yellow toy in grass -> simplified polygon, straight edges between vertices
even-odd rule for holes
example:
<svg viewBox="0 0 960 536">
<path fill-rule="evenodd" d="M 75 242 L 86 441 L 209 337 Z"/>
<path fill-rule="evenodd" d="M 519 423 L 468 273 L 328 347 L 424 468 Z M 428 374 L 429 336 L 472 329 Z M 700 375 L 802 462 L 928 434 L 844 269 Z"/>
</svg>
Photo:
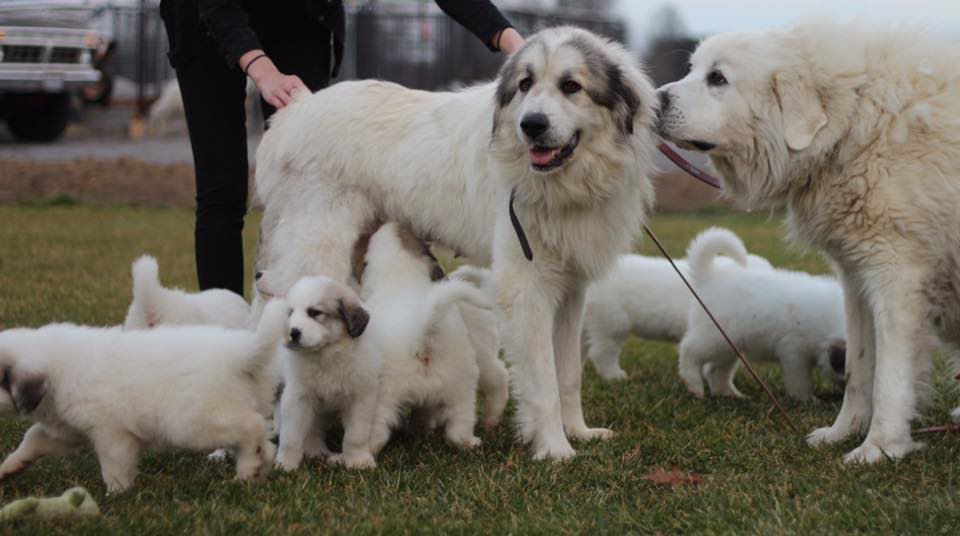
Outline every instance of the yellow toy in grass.
<svg viewBox="0 0 960 536">
<path fill-rule="evenodd" d="M 0 509 L 0 522 L 30 517 L 50 518 L 72 516 L 97 516 L 101 514 L 96 502 L 87 490 L 82 487 L 75 487 L 68 490 L 61 496 L 52 498 L 44 498 L 30 497 L 14 501 Z"/>
</svg>

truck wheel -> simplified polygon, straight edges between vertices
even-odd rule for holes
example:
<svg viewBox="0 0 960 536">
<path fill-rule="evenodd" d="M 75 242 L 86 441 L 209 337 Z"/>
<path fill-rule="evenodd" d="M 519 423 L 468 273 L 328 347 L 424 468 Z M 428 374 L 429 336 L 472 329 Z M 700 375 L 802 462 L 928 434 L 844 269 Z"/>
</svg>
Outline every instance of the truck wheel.
<svg viewBox="0 0 960 536">
<path fill-rule="evenodd" d="M 8 126 L 15 137 L 20 141 L 37 142 L 44 142 L 56 140 L 62 135 L 67 125 L 70 109 L 70 99 L 67 93 L 55 94 L 27 94 L 12 96 L 13 102 L 12 112 L 7 118 Z"/>
</svg>

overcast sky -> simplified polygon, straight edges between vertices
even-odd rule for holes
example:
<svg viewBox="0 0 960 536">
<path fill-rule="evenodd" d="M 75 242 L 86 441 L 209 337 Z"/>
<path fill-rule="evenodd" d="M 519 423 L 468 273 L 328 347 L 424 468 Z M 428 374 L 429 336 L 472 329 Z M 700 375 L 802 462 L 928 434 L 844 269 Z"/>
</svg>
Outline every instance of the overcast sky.
<svg viewBox="0 0 960 536">
<path fill-rule="evenodd" d="M 826 15 L 833 19 L 847 20 L 860 17 L 881 22 L 890 21 L 919 22 L 941 32 L 950 33 L 960 38 L 960 0 L 617 0 L 619 10 L 631 24 L 631 40 L 642 39 L 650 27 L 650 16 L 665 4 L 672 4 L 678 9 L 689 31 L 696 36 L 704 36 L 723 31 L 749 30 L 786 25 L 806 17 Z"/>
</svg>

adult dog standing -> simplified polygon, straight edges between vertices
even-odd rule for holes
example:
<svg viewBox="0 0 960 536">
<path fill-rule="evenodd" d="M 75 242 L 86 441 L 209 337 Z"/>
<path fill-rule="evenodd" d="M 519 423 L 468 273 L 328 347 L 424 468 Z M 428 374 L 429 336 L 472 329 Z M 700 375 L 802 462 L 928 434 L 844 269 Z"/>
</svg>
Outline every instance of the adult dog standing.
<svg viewBox="0 0 960 536">
<path fill-rule="evenodd" d="M 484 263 L 492 261 L 500 311 L 505 316 L 503 342 L 518 403 L 517 418 L 522 439 L 532 444 L 535 458 L 566 459 L 575 454 L 566 437 L 589 439 L 610 437 L 610 430 L 587 428 L 581 408 L 580 328 L 585 285 L 606 271 L 631 242 L 652 205 L 653 193 L 648 177 L 653 170 L 655 91 L 627 51 L 586 31 L 572 28 L 554 28 L 538 33 L 505 63 L 496 81 L 455 92 L 439 93 L 412 90 L 381 81 L 346 82 L 301 99 L 277 113 L 258 151 L 257 192 L 265 206 L 256 268 L 267 269 L 282 292 L 303 275 L 324 274 L 344 282 L 349 279 L 352 246 L 365 227 L 377 219 L 407 223 L 417 232 Z M 507 213 L 512 190 L 516 215 L 526 231 L 535 258 L 526 260 Z"/>
<path fill-rule="evenodd" d="M 906 29 L 871 30 L 862 26 L 815 22 L 789 29 L 743 34 L 725 34 L 706 40 L 693 55 L 690 76 L 661 88 L 661 133 L 682 145 L 707 152 L 723 177 L 725 190 L 735 199 L 753 208 L 786 205 L 788 226 L 796 238 L 825 252 L 837 269 L 844 290 L 847 334 L 847 383 L 841 412 L 832 426 L 815 430 L 807 440 L 815 445 L 839 442 L 852 434 L 867 431 L 865 442 L 846 456 L 848 462 L 871 463 L 888 458 L 899 458 L 920 446 L 911 439 L 910 423 L 918 407 L 917 387 L 930 369 L 929 341 L 934 330 L 955 344 L 960 340 L 960 94 L 960 47 Z"/>
</svg>

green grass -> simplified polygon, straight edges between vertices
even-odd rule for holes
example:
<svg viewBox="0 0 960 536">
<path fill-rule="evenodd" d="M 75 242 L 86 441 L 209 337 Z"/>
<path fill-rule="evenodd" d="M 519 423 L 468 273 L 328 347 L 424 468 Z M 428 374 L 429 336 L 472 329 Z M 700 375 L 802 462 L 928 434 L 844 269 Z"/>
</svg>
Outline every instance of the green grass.
<svg viewBox="0 0 960 536">
<path fill-rule="evenodd" d="M 528 449 L 516 443 L 508 424 L 480 433 L 484 443 L 477 452 L 459 452 L 438 438 L 403 435 L 386 447 L 374 472 L 352 472 L 313 461 L 293 474 L 273 473 L 266 482 L 254 484 L 232 482 L 233 467 L 208 463 L 201 452 L 148 453 L 143 459 L 135 489 L 118 497 L 106 497 L 96 461 L 90 450 L 41 462 L 16 478 L 0 483 L 0 504 L 29 495 L 55 495 L 74 485 L 85 485 L 99 499 L 104 516 L 94 521 L 22 522 L 0 528 L 19 532 L 122 533 L 410 532 L 563 533 L 581 532 L 812 533 L 954 533 L 960 522 L 960 441 L 957 436 L 928 436 L 929 447 L 901 462 L 869 467 L 845 467 L 839 459 L 857 440 L 820 451 L 810 450 L 789 433 L 756 386 L 741 372 L 736 381 L 750 400 L 694 400 L 676 378 L 674 345 L 630 341 L 623 358 L 630 380 L 606 385 L 587 366 L 584 399 L 588 423 L 613 427 L 619 434 L 610 442 L 575 445 L 580 455 L 568 464 L 535 463 Z M 191 212 L 153 209 L 93 208 L 80 205 L 0 207 L 0 326 L 39 325 L 56 320 L 109 325 L 121 321 L 129 298 L 129 263 L 146 251 L 158 256 L 165 283 L 195 289 Z M 706 214 L 657 216 L 651 225 L 678 258 L 693 235 L 711 224 L 729 227 L 741 235 L 751 251 L 768 257 L 776 265 L 823 272 L 826 266 L 817 256 L 786 249 L 777 217 L 715 212 Z M 840 391 L 820 383 L 820 403 L 785 403 L 804 431 L 830 423 L 840 405 Z M 941 363 L 936 378 L 937 393 L 921 425 L 945 422 L 948 410 L 960 402 Z M 672 488 L 653 484 L 642 478 L 653 470 L 675 466 L 702 476 L 702 484 Z M 27 423 L 1 420 L 0 445 L 5 453 L 16 447 Z M 781 398 L 784 394 L 776 367 L 762 367 L 762 373 Z M 248 258 L 253 249 L 256 219 L 248 224 Z M 652 244 L 645 240 L 640 250 L 652 254 Z"/>
</svg>

